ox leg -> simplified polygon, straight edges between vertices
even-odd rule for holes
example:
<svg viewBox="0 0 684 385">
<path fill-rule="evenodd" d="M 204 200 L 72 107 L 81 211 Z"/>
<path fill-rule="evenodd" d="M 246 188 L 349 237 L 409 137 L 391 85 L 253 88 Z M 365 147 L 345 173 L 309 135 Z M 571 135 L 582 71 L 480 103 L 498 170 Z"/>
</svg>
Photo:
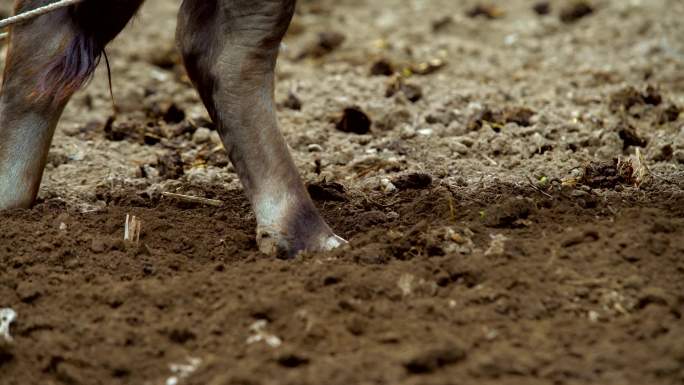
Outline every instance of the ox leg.
<svg viewBox="0 0 684 385">
<path fill-rule="evenodd" d="M 80 5 L 56 11 L 20 25 L 14 26 L 10 34 L 9 46 L 0 95 L 0 209 L 30 207 L 37 195 L 53 133 L 64 108 L 72 94 L 90 79 L 104 46 L 122 29 L 138 8 L 143 0 L 120 0 L 85 2 Z M 16 8 L 17 13 L 47 4 L 47 0 L 18 0 Z"/>
<path fill-rule="evenodd" d="M 274 99 L 274 71 L 280 43 L 294 14 L 295 0 L 184 0 L 179 17 L 177 36 L 187 70 L 217 127 L 257 218 L 257 241 L 261 251 L 270 255 L 291 256 L 302 250 L 316 251 L 333 248 L 345 242 L 334 234 L 315 208 L 301 180 L 277 123 Z"/>
</svg>

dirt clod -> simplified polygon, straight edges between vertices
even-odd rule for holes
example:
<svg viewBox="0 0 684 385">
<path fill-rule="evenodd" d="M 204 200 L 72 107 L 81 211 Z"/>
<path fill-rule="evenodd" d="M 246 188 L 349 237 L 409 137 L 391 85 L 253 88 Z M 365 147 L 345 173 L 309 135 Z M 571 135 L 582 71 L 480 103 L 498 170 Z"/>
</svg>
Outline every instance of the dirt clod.
<svg viewBox="0 0 684 385">
<path fill-rule="evenodd" d="M 324 181 L 320 183 L 312 183 L 307 185 L 307 189 L 313 200 L 318 201 L 333 201 L 342 202 L 347 201 L 346 193 L 343 185 L 337 183 Z"/>
<path fill-rule="evenodd" d="M 506 13 L 499 7 L 495 5 L 491 4 L 477 4 L 467 11 L 466 14 L 467 16 L 472 18 L 479 17 L 483 17 L 490 20 L 502 18 Z"/>
<path fill-rule="evenodd" d="M 550 14 L 551 12 L 551 5 L 549 1 L 539 1 L 533 5 L 533 9 L 535 13 L 541 16 L 545 16 Z"/>
<path fill-rule="evenodd" d="M 385 59 L 379 59 L 373 63 L 370 70 L 370 74 L 373 76 L 390 76 L 395 73 L 395 69 L 393 64 L 389 60 Z"/>
<path fill-rule="evenodd" d="M 301 100 L 294 92 L 290 91 L 288 94 L 287 99 L 284 101 L 283 106 L 291 110 L 299 111 L 301 110 L 303 105 Z"/>
<path fill-rule="evenodd" d="M 575 1 L 562 9 L 559 16 L 560 20 L 565 23 L 573 23 L 592 14 L 594 11 L 594 7 L 588 1 L 582 0 L 578 0 L 580 1 Z"/>
<path fill-rule="evenodd" d="M 388 84 L 385 94 L 386 97 L 392 97 L 401 92 L 410 102 L 414 103 L 420 100 L 423 96 L 423 92 L 421 87 L 415 84 L 409 82 L 400 77 L 394 77 Z"/>
<path fill-rule="evenodd" d="M 634 106 L 643 105 L 647 105 L 656 106 L 661 104 L 663 99 L 656 87 L 648 86 L 645 91 L 641 92 L 634 87 L 630 86 L 617 91 L 611 96 L 610 107 L 613 112 L 616 112 L 621 110 L 628 111 Z"/>
<path fill-rule="evenodd" d="M 433 179 L 431 175 L 424 173 L 410 173 L 408 174 L 402 175 L 392 180 L 392 182 L 396 188 L 400 190 L 411 189 L 424 189 L 429 187 L 432 183 Z"/>
<path fill-rule="evenodd" d="M 589 164 L 584 168 L 582 177 L 580 183 L 593 188 L 604 188 L 613 189 L 619 185 L 634 185 L 636 182 L 634 175 L 634 169 L 632 165 L 629 161 L 621 161 L 616 158 L 611 161 L 603 162 L 593 162 Z"/>
<path fill-rule="evenodd" d="M 629 146 L 644 147 L 648 144 L 648 140 L 640 136 L 635 127 L 626 123 L 622 123 L 618 129 L 618 133 L 620 138 L 623 142 L 623 150 L 626 150 Z"/>
<path fill-rule="evenodd" d="M 336 129 L 343 132 L 362 135 L 370 132 L 372 122 L 369 116 L 358 106 L 345 108 L 341 116 L 336 123 Z"/>
<path fill-rule="evenodd" d="M 159 176 L 164 179 L 177 179 L 184 175 L 184 164 L 181 157 L 180 153 L 173 151 L 169 151 L 163 155 L 158 158 L 157 163 L 157 169 L 159 172 Z"/>
<path fill-rule="evenodd" d="M 329 54 L 338 49 L 343 44 L 346 39 L 345 35 L 336 31 L 328 31 L 326 32 L 322 32 L 318 34 L 316 40 L 313 42 L 299 54 L 298 58 L 301 59 L 308 57 L 316 58 L 320 58 Z"/>
</svg>

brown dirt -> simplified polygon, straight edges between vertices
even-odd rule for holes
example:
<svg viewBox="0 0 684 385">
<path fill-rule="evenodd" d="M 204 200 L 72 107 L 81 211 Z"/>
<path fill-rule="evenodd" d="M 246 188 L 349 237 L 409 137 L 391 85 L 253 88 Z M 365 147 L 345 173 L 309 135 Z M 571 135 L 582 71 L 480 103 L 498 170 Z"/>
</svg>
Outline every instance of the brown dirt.
<svg viewBox="0 0 684 385">
<path fill-rule="evenodd" d="M 677 0 L 581 2 L 593 10 L 567 21 L 568 1 L 548 1 L 539 14 L 539 2 L 518 0 L 483 3 L 436 0 L 428 2 L 303 1 L 279 68 L 278 102 L 284 131 L 312 195 L 331 225 L 352 244 L 339 250 L 282 261 L 258 253 L 254 241 L 255 220 L 199 103 L 171 49 L 175 0 L 149 0 L 137 22 L 110 48 L 119 116 L 112 121 L 104 73 L 70 105 L 56 136 L 37 207 L 0 213 L 0 308 L 11 307 L 20 315 L 12 326 L 13 344 L 0 343 L 0 384 L 164 384 L 174 374 L 181 384 L 237 385 L 256 384 L 684 384 L 684 116 L 679 116 L 684 102 L 684 4 Z M 122 241 L 125 215 L 137 215 L 143 222 L 139 246 Z M 164 190 L 225 201 L 222 208 L 179 202 L 161 195 Z M 370 133 L 356 134 L 348 113 L 345 132 L 336 129 L 346 108 L 371 121 Z M 651 176 L 643 180 L 633 171 L 639 171 L 637 147 Z M 174 365 L 198 364 L 185 375 Z M 471 13 L 478 5 L 497 17 Z"/>
</svg>

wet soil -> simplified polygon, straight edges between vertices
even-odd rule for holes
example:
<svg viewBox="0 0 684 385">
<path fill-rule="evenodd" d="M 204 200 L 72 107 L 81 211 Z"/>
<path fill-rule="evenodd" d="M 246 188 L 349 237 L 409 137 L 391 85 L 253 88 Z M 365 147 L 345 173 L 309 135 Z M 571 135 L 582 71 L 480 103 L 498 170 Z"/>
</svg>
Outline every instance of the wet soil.
<svg viewBox="0 0 684 385">
<path fill-rule="evenodd" d="M 113 118 L 106 74 L 101 70 L 90 86 L 73 99 L 56 134 L 38 203 L 33 209 L 0 212 L 0 307 L 16 309 L 12 343 L 0 342 L 0 384 L 440 384 L 684 384 L 684 78 L 684 5 L 679 1 L 445 1 L 302 1 L 279 65 L 277 98 L 283 130 L 314 200 L 333 228 L 351 244 L 329 253 L 305 253 L 290 261 L 259 254 L 254 241 L 255 221 L 216 135 L 172 48 L 176 1 L 149 0 L 138 18 L 109 49 L 118 115 Z M 134 214 L 142 223 L 139 243 L 123 241 L 125 216 Z M 176 200 L 164 191 L 222 201 L 221 207 Z"/>
</svg>

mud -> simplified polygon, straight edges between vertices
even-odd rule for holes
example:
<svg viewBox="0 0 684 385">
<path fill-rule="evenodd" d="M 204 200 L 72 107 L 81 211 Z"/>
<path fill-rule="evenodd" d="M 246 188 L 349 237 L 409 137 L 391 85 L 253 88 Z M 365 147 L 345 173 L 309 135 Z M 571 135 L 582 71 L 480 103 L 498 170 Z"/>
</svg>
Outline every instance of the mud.
<svg viewBox="0 0 684 385">
<path fill-rule="evenodd" d="M 118 115 L 113 115 L 105 70 L 71 102 L 56 135 L 36 207 L 0 213 L 0 308 L 14 308 L 19 316 L 11 327 L 13 342 L 0 342 L 0 384 L 168 384 L 244 385 L 249 384 L 683 384 L 684 380 L 684 100 L 684 4 L 676 0 L 567 2 L 563 1 L 424 2 L 302 1 L 279 65 L 277 98 L 283 130 L 310 192 L 330 225 L 351 244 L 329 253 L 307 253 L 285 262 L 259 253 L 254 242 L 255 221 L 216 135 L 173 50 L 175 1 L 149 0 L 139 17 L 109 49 Z M 123 241 L 125 216 L 134 215 L 143 222 L 139 244 Z M 223 202 L 219 207 L 167 197 L 164 191 Z"/>
</svg>

